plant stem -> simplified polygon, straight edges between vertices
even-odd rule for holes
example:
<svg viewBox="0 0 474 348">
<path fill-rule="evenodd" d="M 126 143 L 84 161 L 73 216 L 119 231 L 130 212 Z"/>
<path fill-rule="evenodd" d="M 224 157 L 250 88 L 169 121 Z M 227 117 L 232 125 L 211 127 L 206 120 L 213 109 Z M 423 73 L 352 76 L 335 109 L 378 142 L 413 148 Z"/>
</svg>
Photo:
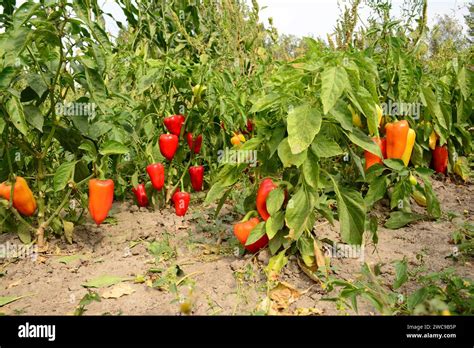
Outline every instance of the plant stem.
<svg viewBox="0 0 474 348">
<path fill-rule="evenodd" d="M 190 166 L 192 162 L 193 157 L 191 153 L 191 155 L 190 159 L 188 162 L 181 176 L 176 185 L 172 187 L 172 189 L 168 191 L 168 196 L 166 200 L 167 203 L 171 197 L 171 195 L 182 181 Z"/>
<path fill-rule="evenodd" d="M 44 222 L 42 222 L 36 231 L 36 233 L 38 240 L 38 246 L 41 250 L 45 245 L 44 236 L 45 229 L 49 227 L 49 226 L 55 217 L 56 218 L 62 210 L 69 200 L 73 189 L 69 189 L 67 193 L 64 197 L 63 200 L 50 217 Z"/>
</svg>

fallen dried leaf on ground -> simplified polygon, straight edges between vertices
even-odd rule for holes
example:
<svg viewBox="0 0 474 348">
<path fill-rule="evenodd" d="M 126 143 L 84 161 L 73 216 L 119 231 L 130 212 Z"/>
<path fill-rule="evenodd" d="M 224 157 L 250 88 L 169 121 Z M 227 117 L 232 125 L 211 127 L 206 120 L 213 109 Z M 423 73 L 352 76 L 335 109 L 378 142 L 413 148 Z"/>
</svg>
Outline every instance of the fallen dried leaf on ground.
<svg viewBox="0 0 474 348">
<path fill-rule="evenodd" d="M 291 285 L 285 282 L 281 282 L 271 290 L 270 289 L 271 310 L 276 312 L 276 314 L 285 310 L 301 296 L 301 292 L 297 289 Z"/>
<path fill-rule="evenodd" d="M 119 298 L 126 295 L 129 295 L 135 292 L 135 291 L 130 284 L 126 283 L 120 283 L 118 284 L 113 286 L 105 290 L 101 295 L 102 298 L 107 298 L 105 299 L 114 298 Z"/>
</svg>

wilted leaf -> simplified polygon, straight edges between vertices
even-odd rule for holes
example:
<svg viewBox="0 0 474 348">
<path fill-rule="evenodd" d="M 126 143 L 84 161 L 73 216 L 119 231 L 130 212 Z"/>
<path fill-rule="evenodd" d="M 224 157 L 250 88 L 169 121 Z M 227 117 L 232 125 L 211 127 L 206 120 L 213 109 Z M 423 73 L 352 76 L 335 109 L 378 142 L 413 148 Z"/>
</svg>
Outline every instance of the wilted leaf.
<svg viewBox="0 0 474 348">
<path fill-rule="evenodd" d="M 66 239 L 69 244 L 72 244 L 73 240 L 73 238 L 74 224 L 71 222 L 64 220 L 63 219 L 63 224 L 64 234 Z"/>
<path fill-rule="evenodd" d="M 121 283 L 111 287 L 104 291 L 101 295 L 102 298 L 107 298 L 105 299 L 112 298 L 117 298 L 134 293 L 135 291 L 130 284 L 126 283 Z"/>
<path fill-rule="evenodd" d="M 313 241 L 314 249 L 314 253 L 318 270 L 322 270 L 321 269 L 326 271 L 326 259 L 322 251 L 321 244 L 319 241 L 315 240 Z"/>
<path fill-rule="evenodd" d="M 270 291 L 269 297 L 271 301 L 271 308 L 272 312 L 276 314 L 280 313 L 285 310 L 301 296 L 301 292 L 297 289 L 289 284 L 284 282 L 280 282 L 279 284 Z"/>
</svg>

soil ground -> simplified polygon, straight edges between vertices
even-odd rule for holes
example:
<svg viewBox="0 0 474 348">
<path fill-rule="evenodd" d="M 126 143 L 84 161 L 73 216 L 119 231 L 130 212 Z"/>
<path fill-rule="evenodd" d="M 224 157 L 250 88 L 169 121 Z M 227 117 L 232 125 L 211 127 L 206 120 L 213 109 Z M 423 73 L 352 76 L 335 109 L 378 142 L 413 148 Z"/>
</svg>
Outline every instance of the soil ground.
<svg viewBox="0 0 474 348">
<path fill-rule="evenodd" d="M 105 276 L 120 277 L 123 281 L 108 287 L 90 288 L 101 296 L 101 302 L 94 301 L 86 306 L 86 315 L 175 315 L 188 311 L 197 315 L 223 315 L 256 313 L 262 300 L 266 298 L 267 290 L 264 269 L 269 258 L 267 250 L 255 255 L 239 256 L 236 252 L 237 243 L 232 233 L 231 223 L 239 217 L 232 215 L 232 206 L 225 206 L 217 221 L 211 221 L 212 209 L 194 204 L 185 218 L 176 217 L 170 209 L 151 211 L 125 203 L 114 204 L 112 222 L 97 227 L 91 223 L 76 227 L 72 245 L 61 239 L 50 239 L 48 252 L 37 257 L 36 262 L 28 258 L 7 259 L 0 263 L 0 296 L 21 296 L 23 297 L 0 308 L 0 313 L 11 315 L 72 315 L 81 300 L 88 292 L 86 282 Z M 446 257 L 453 253 L 453 246 L 450 242 L 451 235 L 463 221 L 473 222 L 474 204 L 473 185 L 457 185 L 447 180 L 432 182 L 443 209 L 443 218 L 436 222 L 424 221 L 396 230 L 389 230 L 379 226 L 379 242 L 376 248 L 372 245 L 365 246 L 365 261 L 371 264 L 384 263 L 382 281 L 390 285 L 395 275 L 393 261 L 407 257 L 410 267 L 424 266 L 427 272 L 438 272 L 453 266 L 459 275 L 474 279 L 474 268 L 469 260 L 455 261 Z M 321 299 L 328 296 L 318 283 L 308 278 L 298 266 L 294 257 L 290 257 L 290 262 L 281 274 L 281 280 L 299 295 L 288 298 L 282 312 L 288 314 L 315 314 L 330 315 L 353 314 L 352 310 Z M 335 270 L 333 275 L 347 280 L 355 279 L 362 263 L 356 259 L 331 259 L 331 263 Z M 320 221 L 315 230 L 318 235 L 338 241 L 338 225 L 333 226 Z M 13 234 L 2 234 L 0 238 L 0 245 L 21 243 Z M 370 304 L 361 302 L 358 314 L 377 314 Z M 387 208 L 381 203 L 373 213 L 382 216 L 388 216 Z M 417 284 L 409 281 L 405 290 L 415 289 Z M 457 217 L 449 221 L 446 217 L 448 213 L 456 213 Z"/>
</svg>

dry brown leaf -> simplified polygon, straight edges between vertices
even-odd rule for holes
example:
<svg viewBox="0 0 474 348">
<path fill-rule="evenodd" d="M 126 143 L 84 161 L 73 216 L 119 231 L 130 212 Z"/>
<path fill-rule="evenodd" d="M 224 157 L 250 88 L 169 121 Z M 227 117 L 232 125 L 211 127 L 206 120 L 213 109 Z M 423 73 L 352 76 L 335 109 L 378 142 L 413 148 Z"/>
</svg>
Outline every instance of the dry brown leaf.
<svg viewBox="0 0 474 348">
<path fill-rule="evenodd" d="M 297 289 L 291 285 L 285 282 L 281 282 L 270 291 L 271 309 L 276 310 L 274 311 L 280 312 L 285 310 L 301 296 L 301 292 Z"/>
<path fill-rule="evenodd" d="M 321 283 L 322 283 L 320 279 L 318 278 L 314 272 L 314 271 L 307 267 L 304 263 L 300 261 L 300 258 L 297 258 L 297 262 L 301 270 L 311 279 L 316 282 Z"/>
<path fill-rule="evenodd" d="M 314 248 L 314 254 L 316 258 L 316 261 L 318 269 L 319 269 L 326 266 L 326 263 L 324 255 L 321 249 L 320 243 L 318 241 L 314 240 L 313 242 Z"/>
<path fill-rule="evenodd" d="M 101 295 L 101 297 L 108 299 L 109 298 L 119 298 L 126 295 L 130 295 L 136 291 L 131 287 L 131 285 L 127 283 L 120 283 L 106 289 Z"/>
</svg>

